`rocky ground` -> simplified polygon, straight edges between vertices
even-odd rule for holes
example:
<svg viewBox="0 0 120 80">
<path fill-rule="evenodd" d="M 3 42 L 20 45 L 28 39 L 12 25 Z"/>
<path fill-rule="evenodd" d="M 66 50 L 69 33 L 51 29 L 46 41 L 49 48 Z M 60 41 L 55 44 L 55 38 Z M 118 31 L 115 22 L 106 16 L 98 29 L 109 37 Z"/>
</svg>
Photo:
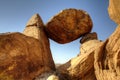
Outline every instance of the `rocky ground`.
<svg viewBox="0 0 120 80">
<path fill-rule="evenodd" d="M 116 29 L 111 35 L 111 36 L 104 41 L 99 40 L 97 36 L 97 32 L 91 32 L 92 26 L 92 21 L 89 14 L 82 10 L 72 9 L 67 9 L 56 15 L 45 25 L 44 24 L 38 14 L 33 15 L 31 19 L 29 20 L 23 33 L 14 32 L 4 33 L 0 34 L 0 80 L 120 80 L 120 27 L 120 0 L 109 0 L 109 4 L 108 11 L 109 14 L 111 19 L 117 23 L 118 25 Z M 64 64 L 57 64 L 55 68 L 55 66 L 50 48 L 49 39 L 47 38 L 50 38 L 59 43 L 68 43 L 78 38 L 81 37 L 80 43 L 81 43 L 80 49 L 80 53 L 66 63 Z"/>
</svg>

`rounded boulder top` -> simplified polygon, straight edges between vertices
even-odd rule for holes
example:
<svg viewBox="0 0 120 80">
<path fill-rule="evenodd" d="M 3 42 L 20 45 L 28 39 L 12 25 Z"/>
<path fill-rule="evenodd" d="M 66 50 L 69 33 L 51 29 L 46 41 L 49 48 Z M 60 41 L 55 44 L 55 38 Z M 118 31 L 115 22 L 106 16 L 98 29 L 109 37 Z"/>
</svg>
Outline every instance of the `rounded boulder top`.
<svg viewBox="0 0 120 80">
<path fill-rule="evenodd" d="M 83 35 L 90 32 L 92 28 L 92 26 L 93 24 L 91 19 L 89 15 L 86 11 L 74 9 L 66 9 L 62 11 L 56 15 L 46 24 L 45 29 L 47 34 L 49 38 L 57 42 L 62 44 L 70 42 L 77 39 Z"/>
</svg>

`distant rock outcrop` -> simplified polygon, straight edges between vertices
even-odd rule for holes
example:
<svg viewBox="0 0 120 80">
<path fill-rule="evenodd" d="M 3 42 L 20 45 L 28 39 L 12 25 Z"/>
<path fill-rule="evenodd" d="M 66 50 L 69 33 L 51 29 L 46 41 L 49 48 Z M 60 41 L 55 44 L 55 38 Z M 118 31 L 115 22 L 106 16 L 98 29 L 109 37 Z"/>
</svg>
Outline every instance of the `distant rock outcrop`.
<svg viewBox="0 0 120 80">
<path fill-rule="evenodd" d="M 90 32 L 92 28 L 92 21 L 88 13 L 82 10 L 72 9 L 66 9 L 64 10 L 55 16 L 48 22 L 46 26 L 46 30 L 48 37 L 55 41 L 59 43 L 67 43 L 72 41 L 80 37 L 85 34 Z"/>
<path fill-rule="evenodd" d="M 55 70 L 55 65 L 53 61 L 50 49 L 49 41 L 45 33 L 44 32 L 43 25 L 41 25 L 40 19 L 39 15 L 34 15 L 30 21 L 30 22 L 27 26 L 24 32 L 24 34 L 20 33 L 13 33 L 1 34 L 0 37 L 0 80 L 32 80 L 37 76 L 47 71 Z"/>
</svg>

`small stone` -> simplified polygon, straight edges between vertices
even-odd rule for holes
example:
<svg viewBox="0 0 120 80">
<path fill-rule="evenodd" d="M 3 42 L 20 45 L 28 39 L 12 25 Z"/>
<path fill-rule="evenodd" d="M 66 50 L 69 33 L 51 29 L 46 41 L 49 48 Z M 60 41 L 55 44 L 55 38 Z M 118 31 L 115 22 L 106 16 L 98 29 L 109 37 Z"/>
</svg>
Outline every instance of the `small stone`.
<svg viewBox="0 0 120 80">
<path fill-rule="evenodd" d="M 97 33 L 95 32 L 87 34 L 86 34 L 83 36 L 82 37 L 80 41 L 81 44 L 87 41 L 92 40 L 98 40 Z"/>
<path fill-rule="evenodd" d="M 50 75 L 52 76 L 49 76 L 47 80 L 59 80 L 59 77 L 55 75 Z"/>
</svg>

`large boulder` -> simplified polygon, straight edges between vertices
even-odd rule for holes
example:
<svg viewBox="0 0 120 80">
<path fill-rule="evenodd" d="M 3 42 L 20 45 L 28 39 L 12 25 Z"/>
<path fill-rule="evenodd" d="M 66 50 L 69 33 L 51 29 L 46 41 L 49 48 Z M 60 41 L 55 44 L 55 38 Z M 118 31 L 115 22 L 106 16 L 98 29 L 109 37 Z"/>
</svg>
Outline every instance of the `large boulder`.
<svg viewBox="0 0 120 80">
<path fill-rule="evenodd" d="M 55 41 L 59 43 L 67 43 L 72 41 L 80 37 L 85 34 L 90 32 L 92 28 L 92 21 L 88 13 L 82 10 L 72 9 L 66 9 L 62 11 L 58 14 L 53 17 L 46 25 L 46 30 L 48 37 Z"/>
<path fill-rule="evenodd" d="M 37 76 L 45 72 L 55 70 L 55 66 L 53 61 L 50 49 L 49 41 L 44 32 L 43 26 L 39 25 L 41 22 L 37 19 L 40 19 L 41 18 L 37 15 L 35 15 L 32 20 L 36 20 L 35 24 L 31 24 L 33 23 L 31 21 L 30 25 L 28 29 L 28 26 L 25 28 L 30 30 L 28 30 L 28 31 L 37 35 L 39 35 L 39 37 L 35 36 L 32 34 L 27 33 L 27 30 L 25 30 L 26 32 L 24 34 L 16 32 L 17 33 L 13 33 L 1 34 L 0 37 L 0 80 L 32 80 Z M 37 28 L 35 27 L 38 27 L 38 30 L 33 28 Z M 35 33 L 36 31 L 35 30 L 39 31 L 36 33 Z M 29 29 L 31 27 L 32 27 L 32 29 Z"/>
<path fill-rule="evenodd" d="M 109 3 L 108 12 L 110 16 L 110 18 L 118 24 L 120 24 L 120 0 L 109 0 Z"/>
</svg>

